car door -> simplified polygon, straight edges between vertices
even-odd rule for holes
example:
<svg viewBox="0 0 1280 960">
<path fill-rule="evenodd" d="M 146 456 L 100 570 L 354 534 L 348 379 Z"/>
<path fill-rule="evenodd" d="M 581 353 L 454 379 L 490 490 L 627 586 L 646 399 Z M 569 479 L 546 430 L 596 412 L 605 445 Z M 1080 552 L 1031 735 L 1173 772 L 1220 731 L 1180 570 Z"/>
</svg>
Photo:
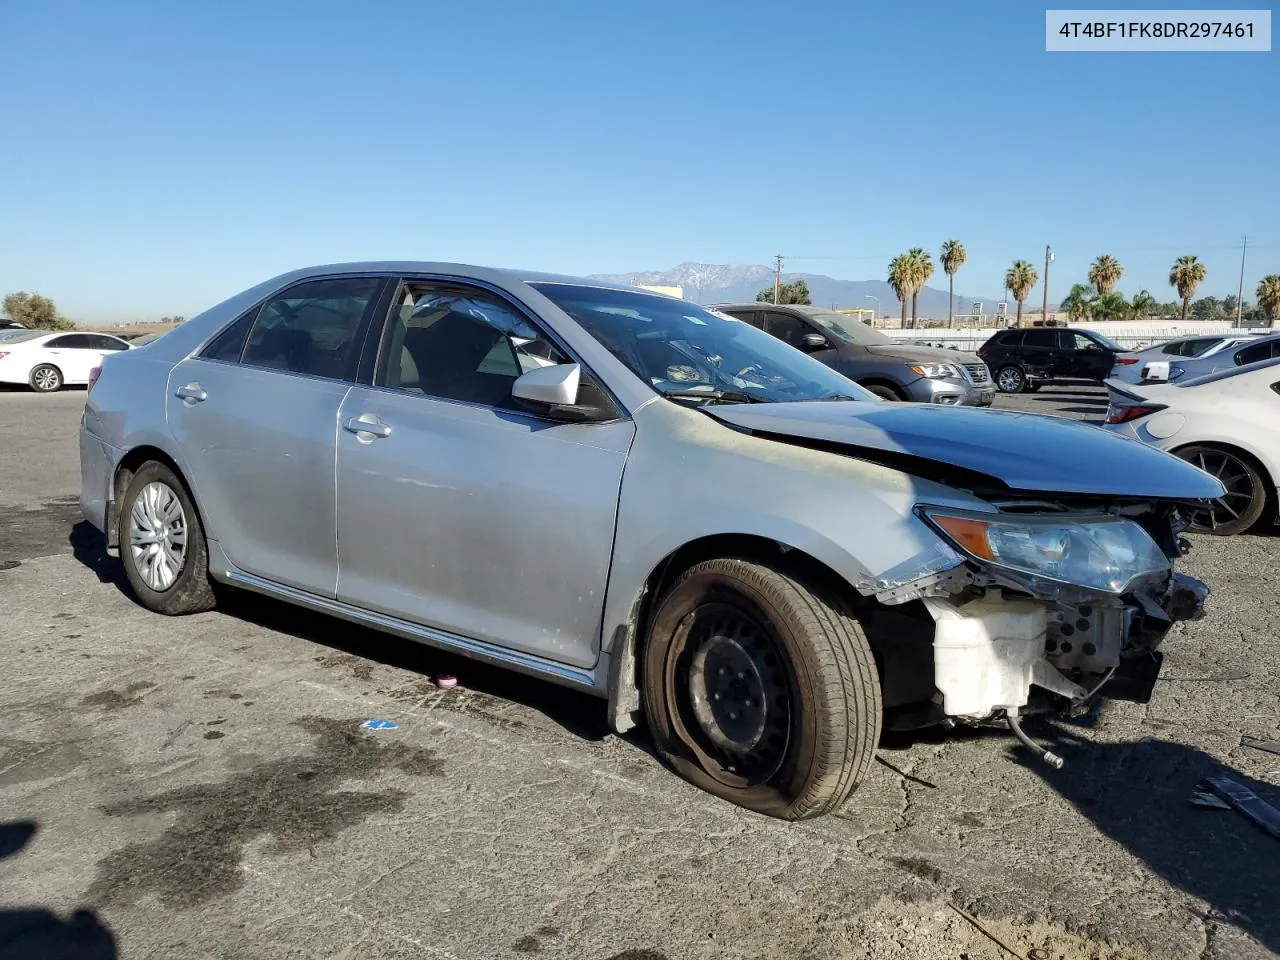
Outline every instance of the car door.
<svg viewBox="0 0 1280 960">
<path fill-rule="evenodd" d="M 1059 358 L 1060 351 L 1057 336 L 1058 331 L 1052 329 L 1032 328 L 1023 331 L 1022 344 L 1018 352 L 1027 372 L 1040 379 L 1048 379 L 1058 376 Z"/>
<path fill-rule="evenodd" d="M 167 403 L 169 425 L 209 535 L 237 568 L 249 574 L 332 598 L 336 590 L 337 564 L 335 530 L 335 446 L 339 408 L 352 383 L 370 317 L 387 281 L 380 277 L 358 276 L 305 281 L 286 289 L 238 318 L 196 355 L 179 363 L 170 374 Z"/>
<path fill-rule="evenodd" d="M 838 352 L 833 348 L 831 335 L 799 316 L 785 311 L 771 310 L 766 309 L 763 313 L 765 331 L 790 345 L 807 353 L 830 366 L 834 366 Z M 805 336 L 812 334 L 821 336 L 828 346 L 816 349 L 803 343 Z"/>
<path fill-rule="evenodd" d="M 520 406 L 511 396 L 512 383 L 532 366 L 526 354 L 562 363 L 570 357 L 530 316 L 494 292 L 454 282 L 408 279 L 399 287 L 386 323 L 378 363 L 369 384 L 355 385 L 341 407 L 337 460 L 338 599 L 452 634 L 581 667 L 595 664 L 623 467 L 633 434 L 633 422 L 573 423 L 550 421 Z"/>
<path fill-rule="evenodd" d="M 1077 331 L 1059 329 L 1060 349 L 1058 364 L 1059 376 L 1071 379 L 1102 380 L 1108 376 L 1114 363 L 1114 354 L 1089 337 Z"/>
<path fill-rule="evenodd" d="M 45 356 L 39 358 L 39 362 L 51 363 L 61 371 L 64 383 L 84 383 L 88 381 L 90 370 L 99 363 L 100 355 L 94 348 L 93 337 L 87 334 L 64 334 L 46 342 L 44 349 Z"/>
</svg>

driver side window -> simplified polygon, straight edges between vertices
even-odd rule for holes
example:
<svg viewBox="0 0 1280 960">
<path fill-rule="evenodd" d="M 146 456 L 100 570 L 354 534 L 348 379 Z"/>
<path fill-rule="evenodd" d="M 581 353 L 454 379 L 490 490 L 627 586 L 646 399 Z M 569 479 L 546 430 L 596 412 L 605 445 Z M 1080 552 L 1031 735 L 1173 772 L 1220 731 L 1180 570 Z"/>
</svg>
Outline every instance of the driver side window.
<svg viewBox="0 0 1280 960">
<path fill-rule="evenodd" d="M 765 314 L 765 330 L 770 334 L 792 346 L 799 347 L 802 343 L 803 337 L 812 331 L 804 321 L 792 315 L 779 312 L 771 312 Z"/>
<path fill-rule="evenodd" d="M 538 328 L 506 302 L 486 291 L 457 284 L 428 281 L 405 281 L 393 301 L 378 369 L 373 380 L 376 385 L 438 398 L 526 412 L 511 396 L 512 385 L 520 375 L 538 368 L 570 361 Z"/>
</svg>

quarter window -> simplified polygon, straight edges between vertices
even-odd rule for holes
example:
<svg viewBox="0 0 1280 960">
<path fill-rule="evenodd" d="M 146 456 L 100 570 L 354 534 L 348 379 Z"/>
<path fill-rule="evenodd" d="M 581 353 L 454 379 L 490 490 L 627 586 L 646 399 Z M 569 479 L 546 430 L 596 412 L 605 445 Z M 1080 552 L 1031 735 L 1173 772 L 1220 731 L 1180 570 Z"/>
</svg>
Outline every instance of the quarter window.
<svg viewBox="0 0 1280 960">
<path fill-rule="evenodd" d="M 382 283 L 381 279 L 364 277 L 312 281 L 295 286 L 265 304 L 250 329 L 241 359 L 242 364 L 333 379 L 347 378 L 352 372 L 359 348 L 357 334 L 363 317 L 371 301 L 375 299 Z"/>
<path fill-rule="evenodd" d="M 511 395 L 512 385 L 523 372 L 567 362 L 568 358 L 540 330 L 508 304 L 492 294 L 462 285 L 410 280 L 402 285 L 393 303 L 375 385 L 446 399 L 522 411 Z"/>
</svg>

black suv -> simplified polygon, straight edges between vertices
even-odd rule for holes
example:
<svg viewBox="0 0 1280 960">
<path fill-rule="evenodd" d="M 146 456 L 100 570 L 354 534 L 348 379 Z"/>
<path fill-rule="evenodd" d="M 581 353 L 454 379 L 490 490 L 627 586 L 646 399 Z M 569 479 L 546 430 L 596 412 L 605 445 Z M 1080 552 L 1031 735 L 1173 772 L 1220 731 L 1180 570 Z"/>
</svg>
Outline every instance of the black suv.
<svg viewBox="0 0 1280 960">
<path fill-rule="evenodd" d="M 1100 382 L 1109 376 L 1117 356 L 1127 351 L 1105 337 L 1092 331 L 1067 328 L 1004 329 L 993 335 L 976 351 L 992 372 L 999 390 L 1006 393 L 1033 391 L 1050 381 L 1081 381 Z"/>
</svg>

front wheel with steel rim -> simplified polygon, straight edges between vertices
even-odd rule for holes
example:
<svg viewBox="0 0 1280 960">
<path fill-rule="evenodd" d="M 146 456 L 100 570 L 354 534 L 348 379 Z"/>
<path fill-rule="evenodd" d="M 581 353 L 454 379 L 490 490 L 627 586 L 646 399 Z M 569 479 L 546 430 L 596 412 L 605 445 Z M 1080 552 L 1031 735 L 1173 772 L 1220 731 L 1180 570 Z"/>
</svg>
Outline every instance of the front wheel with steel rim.
<svg viewBox="0 0 1280 960">
<path fill-rule="evenodd" d="M 194 613 L 213 608 L 215 599 L 208 569 L 207 547 L 198 515 L 182 480 L 166 464 L 152 461 L 142 465 L 132 477 L 120 502 L 119 521 L 120 554 L 129 583 L 140 602 L 151 610 L 171 615 Z"/>
<path fill-rule="evenodd" d="M 999 390 L 1005 393 L 1018 393 L 1023 391 L 1026 385 L 1026 379 L 1022 369 L 1014 365 L 1008 365 L 999 369 L 996 376 L 996 383 Z"/>
<path fill-rule="evenodd" d="M 1268 497 L 1267 485 L 1261 473 L 1249 458 L 1237 451 L 1214 446 L 1195 445 L 1176 450 L 1175 454 L 1221 481 L 1226 491 L 1222 497 L 1189 511 L 1190 531 L 1228 536 L 1245 532 L 1257 523 L 1265 509 Z"/>
<path fill-rule="evenodd" d="M 40 364 L 33 369 L 29 376 L 29 384 L 34 391 L 41 392 L 56 392 L 63 386 L 63 377 L 61 371 L 56 367 L 50 364 Z"/>
<path fill-rule="evenodd" d="M 879 734 L 881 715 L 880 687 L 870 648 L 844 593 L 835 584 L 808 580 L 761 563 L 729 558 L 705 561 L 685 571 L 662 597 L 651 619 L 643 657 L 643 696 L 646 715 L 660 755 L 677 772 L 701 788 L 757 812 L 790 820 L 812 817 L 838 808 L 868 771 Z"/>
</svg>

